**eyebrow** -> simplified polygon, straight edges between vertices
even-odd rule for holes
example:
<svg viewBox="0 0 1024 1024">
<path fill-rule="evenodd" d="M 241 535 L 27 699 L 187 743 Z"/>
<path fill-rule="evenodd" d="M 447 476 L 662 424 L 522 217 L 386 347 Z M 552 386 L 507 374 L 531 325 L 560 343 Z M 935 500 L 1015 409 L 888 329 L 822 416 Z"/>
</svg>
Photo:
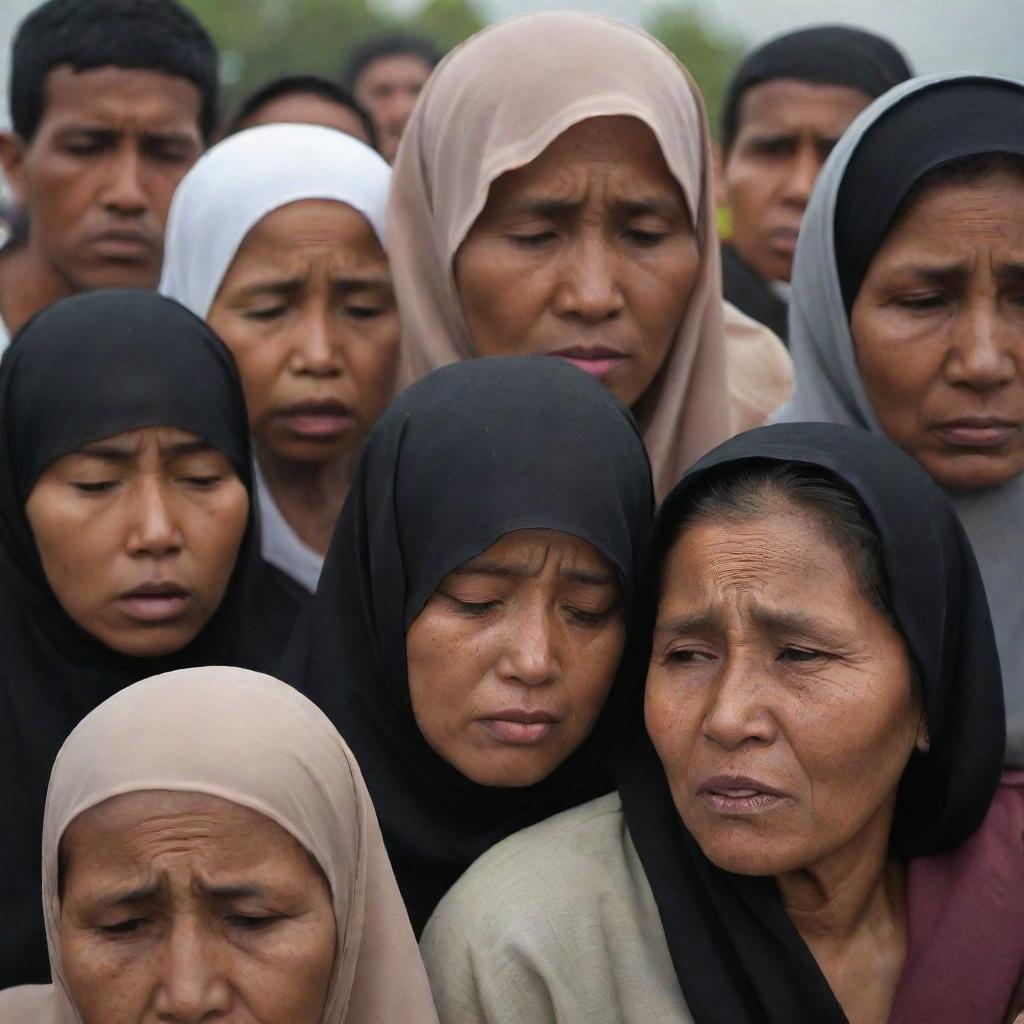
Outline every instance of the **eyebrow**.
<svg viewBox="0 0 1024 1024">
<path fill-rule="evenodd" d="M 138 903 L 151 898 L 158 893 L 158 886 L 156 882 L 138 887 L 134 889 L 122 892 L 116 892 L 98 901 L 103 907 L 112 908 L 134 903 Z"/>
<path fill-rule="evenodd" d="M 759 624 L 774 632 L 820 637 L 824 640 L 839 640 L 842 631 L 827 622 L 800 611 L 786 611 L 759 607 L 752 610 L 751 617 Z M 720 624 L 720 616 L 709 609 L 691 614 L 680 615 L 657 625 L 654 634 L 659 639 L 664 640 L 717 628 Z"/>
<path fill-rule="evenodd" d="M 56 139 L 61 140 L 70 135 L 82 135 L 98 140 L 115 140 L 124 134 L 123 129 L 104 126 L 71 123 L 63 126 L 56 133 Z M 143 138 L 190 145 L 197 143 L 195 137 L 187 133 L 174 130 L 145 129 L 142 133 Z"/>
<path fill-rule="evenodd" d="M 559 199 L 526 196 L 510 204 L 505 211 L 507 215 L 532 215 L 543 218 L 553 219 L 579 208 L 584 204 L 581 200 Z M 644 196 L 637 198 L 626 198 L 614 200 L 612 206 L 619 212 L 631 217 L 654 214 L 672 219 L 685 210 L 685 204 L 653 196 Z"/>
<path fill-rule="evenodd" d="M 112 908 L 139 903 L 152 898 L 160 891 L 157 883 L 144 885 L 124 892 L 116 892 L 100 900 L 101 905 L 106 908 Z M 213 898 L 226 901 L 261 897 L 265 891 L 253 884 L 240 884 L 231 886 L 219 886 L 203 887 L 203 893 Z"/>
<path fill-rule="evenodd" d="M 116 463 L 125 463 L 134 459 L 137 454 L 137 448 L 118 445 L 107 442 L 99 442 L 88 445 L 77 451 L 69 454 L 93 457 Z M 161 457 L 173 457 L 215 450 L 212 445 L 200 439 L 175 443 L 160 448 Z"/>
<path fill-rule="evenodd" d="M 287 297 L 302 291 L 308 281 L 304 276 L 285 279 L 270 279 L 250 283 L 239 290 L 236 297 L 241 299 L 263 296 L 274 296 Z M 331 286 L 344 292 L 364 291 L 374 288 L 387 288 L 390 284 L 390 279 L 385 275 L 371 273 L 363 276 L 339 276 L 331 279 Z"/>
<path fill-rule="evenodd" d="M 453 570 L 454 575 L 471 575 L 478 574 L 517 578 L 527 578 L 535 574 L 527 565 L 518 565 L 474 559 Z M 602 586 L 615 585 L 618 581 L 614 574 L 598 570 L 589 570 L 577 568 L 562 568 L 558 571 L 560 576 L 571 581 L 589 585 Z"/>
</svg>

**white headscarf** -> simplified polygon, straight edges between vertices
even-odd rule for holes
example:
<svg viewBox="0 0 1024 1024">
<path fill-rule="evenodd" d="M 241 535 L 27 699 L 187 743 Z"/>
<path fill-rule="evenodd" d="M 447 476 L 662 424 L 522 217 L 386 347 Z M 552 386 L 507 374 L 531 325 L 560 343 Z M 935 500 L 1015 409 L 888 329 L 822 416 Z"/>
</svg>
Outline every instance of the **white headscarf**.
<svg viewBox="0 0 1024 1024">
<path fill-rule="evenodd" d="M 227 271 L 249 231 L 268 214 L 290 203 L 312 199 L 332 200 L 350 205 L 367 219 L 384 246 L 384 222 L 391 170 L 381 156 L 365 144 L 342 132 L 322 126 L 302 124 L 270 124 L 234 134 L 213 147 L 189 170 L 175 192 L 168 220 L 160 292 L 182 303 L 200 318 L 206 318 Z"/>
<path fill-rule="evenodd" d="M 842 294 L 835 251 L 834 227 L 837 199 L 848 164 L 866 132 L 891 109 L 910 96 L 939 83 L 976 78 L 1010 82 L 1024 91 L 1024 83 L 995 76 L 933 75 L 912 80 L 895 87 L 864 110 L 841 137 L 822 170 L 803 219 L 794 265 L 790 311 L 789 346 L 795 363 L 797 383 L 793 398 L 771 419 L 775 422 L 820 421 L 858 426 L 884 436 L 863 386 Z M 999 648 L 1007 712 L 1007 763 L 1024 767 L 1024 473 L 999 488 L 969 493 L 954 490 L 948 493 L 968 533 L 983 576 Z"/>
<path fill-rule="evenodd" d="M 331 887 L 337 931 L 335 961 L 321 1024 L 436 1024 L 437 1020 L 423 966 L 383 843 L 373 807 L 352 754 L 325 715 L 297 691 L 271 677 L 236 668 L 208 667 L 167 673 L 139 682 L 109 699 L 79 723 L 58 754 L 50 780 L 43 832 L 43 906 L 53 979 L 52 986 L 29 986 L 0 993 L 0 1020 L 5 1024 L 81 1024 L 64 979 L 59 942 L 58 854 L 61 837 L 79 814 L 116 795 L 149 790 L 193 792 L 216 796 L 261 813 L 290 833 L 316 860 Z"/>
</svg>

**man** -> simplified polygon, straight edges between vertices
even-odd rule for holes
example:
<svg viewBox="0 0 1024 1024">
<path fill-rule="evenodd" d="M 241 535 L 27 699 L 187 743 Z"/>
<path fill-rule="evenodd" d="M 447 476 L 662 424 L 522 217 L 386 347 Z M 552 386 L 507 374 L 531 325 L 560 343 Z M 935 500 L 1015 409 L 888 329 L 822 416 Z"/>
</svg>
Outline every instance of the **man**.
<svg viewBox="0 0 1024 1024">
<path fill-rule="evenodd" d="M 391 163 L 394 159 L 402 133 L 420 92 L 442 55 L 429 39 L 409 34 L 395 34 L 372 38 L 355 51 L 349 61 L 345 77 L 348 87 L 358 101 L 369 113 L 376 127 L 379 152 Z"/>
<path fill-rule="evenodd" d="M 905 58 L 890 42 L 865 31 L 841 26 L 821 26 L 798 31 L 771 41 L 749 55 L 736 70 L 727 91 L 722 120 L 723 148 L 719 185 L 720 199 L 730 207 L 733 234 L 722 250 L 725 298 L 785 339 L 787 335 L 788 286 L 800 223 L 815 181 L 825 159 L 846 128 L 872 100 L 912 75 Z"/>
<path fill-rule="evenodd" d="M 109 287 L 155 288 L 160 274 L 165 221 L 175 187 L 200 154 L 214 131 L 217 97 L 217 55 L 212 41 L 197 20 L 174 0 L 49 0 L 23 21 L 15 37 L 12 50 L 10 96 L 13 132 L 0 135 L 0 162 L 29 224 L 24 244 L 0 255 L 0 346 L 36 312 L 60 298 L 84 290 Z"/>
</svg>

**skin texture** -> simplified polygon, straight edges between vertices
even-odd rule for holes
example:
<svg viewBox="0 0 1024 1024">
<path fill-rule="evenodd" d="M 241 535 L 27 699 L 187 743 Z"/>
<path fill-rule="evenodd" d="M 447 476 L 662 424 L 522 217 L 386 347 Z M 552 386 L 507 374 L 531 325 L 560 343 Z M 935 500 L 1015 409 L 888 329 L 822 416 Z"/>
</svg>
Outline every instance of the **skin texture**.
<svg viewBox="0 0 1024 1024">
<path fill-rule="evenodd" d="M 419 57 L 411 54 L 398 54 L 379 58 L 366 66 L 355 81 L 353 91 L 355 97 L 369 113 L 377 130 L 381 155 L 390 162 L 394 160 L 402 134 L 422 89 L 433 70 L 430 64 Z"/>
<path fill-rule="evenodd" d="M 620 608 L 621 592 L 613 566 L 587 542 L 558 531 L 526 530 L 511 533 L 446 577 L 407 631 L 406 646 L 411 703 L 419 728 L 434 751 L 473 781 L 486 785 L 510 787 L 530 785 L 546 777 L 577 749 L 591 731 L 610 690 L 623 650 L 626 630 Z M 517 743 L 495 733 L 486 724 L 511 709 L 547 712 L 556 720 L 535 743 Z M 511 724 L 506 731 L 517 737 L 529 730 Z"/>
<path fill-rule="evenodd" d="M 81 814 L 66 831 L 62 844 L 66 862 L 59 931 L 60 948 L 69 991 L 86 1024 L 150 1024 L 218 1021 L 227 1024 L 317 1024 L 326 1000 L 336 945 L 336 924 L 328 884 L 315 862 L 291 835 L 264 815 L 214 796 L 146 790 L 115 797 Z"/>
<path fill-rule="evenodd" d="M 117 435 L 56 460 L 41 475 L 26 501 L 26 512 L 48 582 L 67 614 L 81 627 L 115 651 L 134 656 L 151 657 L 172 653 L 186 646 L 212 617 L 227 590 L 247 523 L 248 492 L 225 456 L 185 430 L 154 426 Z M 147 583 L 172 583 L 184 595 L 167 616 L 157 621 L 140 616 L 137 604 L 125 599 L 125 593 Z"/>
<path fill-rule="evenodd" d="M 691 833 L 712 863 L 732 873 L 775 876 L 786 907 L 852 1021 L 886 1020 L 905 957 L 902 868 L 889 862 L 888 843 L 898 783 L 915 748 L 928 747 L 922 712 L 913 696 L 911 664 L 902 637 L 859 589 L 857 579 L 821 525 L 805 512 L 782 502 L 757 519 L 692 524 L 673 545 L 666 562 L 646 691 L 646 725 L 665 769 L 677 810 Z M 710 779 L 723 775 L 746 776 L 785 795 L 758 810 L 715 807 L 698 790 Z"/>
<path fill-rule="evenodd" d="M 962 491 L 1002 485 L 1024 470 L 1024 178 L 1002 172 L 969 184 L 933 186 L 914 202 L 874 255 L 851 311 L 851 331 L 867 395 L 886 435 L 921 463 L 941 485 Z M 987 434 L 949 428 L 952 421 L 991 425 Z"/>
<path fill-rule="evenodd" d="M 259 108 L 237 125 L 237 131 L 271 123 L 299 123 L 320 125 L 337 129 L 358 139 L 368 145 L 372 143 L 358 115 L 350 108 L 332 101 L 317 93 L 295 92 L 274 98 Z"/>
<path fill-rule="evenodd" d="M 776 79 L 751 87 L 740 100 L 737 135 L 725 158 L 718 196 L 731 210 L 733 227 L 732 242 L 742 259 L 764 279 L 789 282 L 799 227 L 814 184 L 827 155 L 857 114 L 871 102 L 869 96 L 849 86 L 815 84 L 787 79 Z"/>
<path fill-rule="evenodd" d="M 386 256 L 368 220 L 344 203 L 322 200 L 303 200 L 272 211 L 251 230 L 230 265 L 207 320 L 232 350 L 239 366 L 261 467 L 277 505 L 302 539 L 319 551 L 325 552 L 363 441 L 393 393 L 400 329 Z M 318 424 L 286 412 L 303 403 L 335 403 L 332 421 Z"/>
<path fill-rule="evenodd" d="M 163 257 L 163 234 L 173 190 L 204 148 L 199 127 L 201 100 L 199 89 L 186 79 L 154 71 L 105 67 L 76 73 L 62 65 L 47 74 L 45 112 L 31 141 L 7 134 L 0 141 L 0 158 L 18 201 L 27 207 L 31 220 L 28 248 L 32 254 L 37 282 L 32 296 L 4 296 L 4 315 L 10 329 L 17 329 L 33 312 L 63 296 L 83 290 L 106 287 L 156 287 Z"/>
<path fill-rule="evenodd" d="M 461 304 L 478 355 L 554 354 L 567 348 L 607 350 L 617 357 L 612 368 L 598 377 L 624 403 L 631 406 L 644 394 L 662 365 L 686 309 L 699 269 L 697 244 L 681 188 L 669 170 L 653 133 L 646 125 L 631 117 L 590 118 L 568 129 L 531 163 L 501 176 L 491 184 L 487 203 L 456 254 L 454 271 Z"/>
</svg>

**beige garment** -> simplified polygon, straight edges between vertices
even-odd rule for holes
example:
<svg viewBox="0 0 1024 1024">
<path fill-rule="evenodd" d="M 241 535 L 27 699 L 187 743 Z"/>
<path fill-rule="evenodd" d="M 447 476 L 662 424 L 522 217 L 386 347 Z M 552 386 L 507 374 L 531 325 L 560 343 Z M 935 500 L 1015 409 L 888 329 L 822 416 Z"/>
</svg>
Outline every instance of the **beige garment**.
<svg viewBox="0 0 1024 1024">
<path fill-rule="evenodd" d="M 276 679 L 246 670 L 219 667 L 188 669 L 149 678 L 121 691 L 83 719 L 60 750 L 51 775 L 43 829 L 43 907 L 54 983 L 50 986 L 27 986 L 0 993 L 1 1024 L 77 1024 L 81 1020 L 66 990 L 58 944 L 57 858 L 60 839 L 69 824 L 84 811 L 115 795 L 146 790 L 199 792 L 220 797 L 265 814 L 295 837 L 321 866 L 333 893 L 338 942 L 333 974 L 321 1024 L 436 1024 L 436 1015 L 410 925 L 385 850 L 370 799 L 353 756 L 327 718 L 306 698 Z"/>
<path fill-rule="evenodd" d="M 403 325 L 402 383 L 410 383 L 436 367 L 475 355 L 456 293 L 453 268 L 455 253 L 485 205 L 490 183 L 506 171 L 529 163 L 571 126 L 592 117 L 621 115 L 637 117 L 651 128 L 684 194 L 698 236 L 700 271 L 688 307 L 659 375 L 634 408 L 651 460 L 657 494 L 662 497 L 692 462 L 731 435 L 723 342 L 722 286 L 709 135 L 702 96 L 687 72 L 661 44 L 637 28 L 595 14 L 563 11 L 528 15 L 485 29 L 451 52 L 432 74 L 406 127 L 394 167 L 387 219 L 388 248 Z"/>
<path fill-rule="evenodd" d="M 677 1024 L 693 1024 L 673 968 L 653 894 L 627 830 L 619 796 L 613 793 L 558 815 L 506 839 L 482 856 L 445 896 L 428 923 L 420 943 L 442 1024 Z"/>
<path fill-rule="evenodd" d="M 784 344 L 770 329 L 754 320 L 726 301 L 724 301 L 726 349 L 729 386 L 729 404 L 732 417 L 732 433 L 739 433 L 762 425 L 771 414 L 790 398 L 794 385 L 793 363 Z"/>
</svg>

